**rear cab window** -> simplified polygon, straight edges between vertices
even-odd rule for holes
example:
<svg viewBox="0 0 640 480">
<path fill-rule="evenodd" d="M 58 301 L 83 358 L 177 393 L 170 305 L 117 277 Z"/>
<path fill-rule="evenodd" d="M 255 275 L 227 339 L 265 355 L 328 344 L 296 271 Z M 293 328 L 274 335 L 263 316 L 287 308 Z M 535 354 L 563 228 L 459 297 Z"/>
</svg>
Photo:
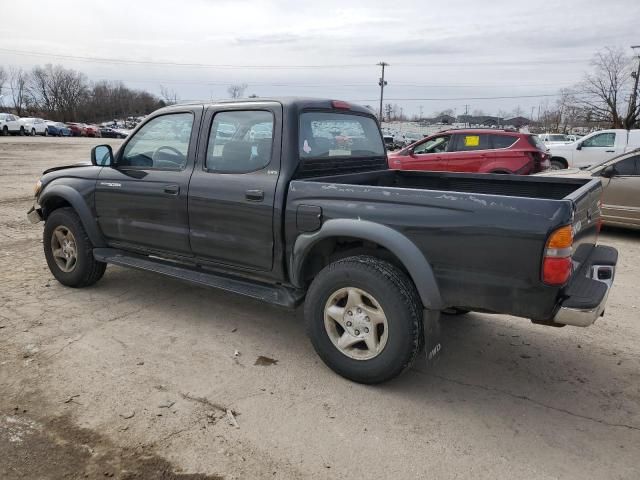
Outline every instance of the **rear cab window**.
<svg viewBox="0 0 640 480">
<path fill-rule="evenodd" d="M 301 159 L 318 159 L 336 157 L 345 158 L 385 157 L 385 148 L 376 122 L 372 117 L 347 113 L 308 111 L 300 114 L 299 154 Z"/>
</svg>

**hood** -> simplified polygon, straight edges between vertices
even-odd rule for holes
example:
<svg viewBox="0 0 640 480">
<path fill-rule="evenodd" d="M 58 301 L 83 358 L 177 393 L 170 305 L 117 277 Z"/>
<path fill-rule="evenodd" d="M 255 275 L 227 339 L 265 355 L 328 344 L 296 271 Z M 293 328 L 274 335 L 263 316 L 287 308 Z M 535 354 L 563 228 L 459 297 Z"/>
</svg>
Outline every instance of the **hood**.
<svg viewBox="0 0 640 480">
<path fill-rule="evenodd" d="M 546 172 L 535 174 L 541 176 L 559 177 L 580 178 L 586 178 L 592 176 L 592 172 L 575 168 L 567 169 L 544 171 Z"/>
</svg>

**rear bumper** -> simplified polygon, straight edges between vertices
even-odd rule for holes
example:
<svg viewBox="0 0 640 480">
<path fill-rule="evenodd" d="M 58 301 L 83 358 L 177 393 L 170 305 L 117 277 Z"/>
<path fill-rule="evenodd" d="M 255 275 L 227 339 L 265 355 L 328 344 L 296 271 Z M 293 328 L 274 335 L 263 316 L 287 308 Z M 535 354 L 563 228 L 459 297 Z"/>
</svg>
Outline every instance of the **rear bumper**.
<svg viewBox="0 0 640 480">
<path fill-rule="evenodd" d="M 553 319 L 556 324 L 585 327 L 594 323 L 604 312 L 609 292 L 613 282 L 618 255 L 617 249 L 605 246 L 596 246 L 590 256 L 572 278 L 571 282 L 564 292 L 566 296 L 561 302 L 560 306 Z"/>
</svg>

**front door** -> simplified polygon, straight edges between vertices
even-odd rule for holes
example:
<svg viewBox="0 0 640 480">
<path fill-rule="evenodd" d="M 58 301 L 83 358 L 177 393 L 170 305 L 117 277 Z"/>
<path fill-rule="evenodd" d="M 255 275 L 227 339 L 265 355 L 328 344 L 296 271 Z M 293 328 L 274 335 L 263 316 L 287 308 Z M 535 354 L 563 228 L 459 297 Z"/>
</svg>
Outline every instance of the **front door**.
<svg viewBox="0 0 640 480">
<path fill-rule="evenodd" d="M 188 234 L 188 215 L 187 204 L 189 179 L 193 170 L 198 130 L 204 107 L 190 107 L 156 116 L 146 122 L 121 148 L 116 156 L 114 166 L 103 168 L 97 181 L 95 199 L 99 226 L 111 245 L 127 249 L 140 249 L 184 255 L 191 255 Z"/>
<path fill-rule="evenodd" d="M 616 148 L 616 138 L 617 134 L 614 132 L 603 132 L 591 136 L 580 143 L 581 149 L 576 151 L 574 155 L 574 166 L 579 167 L 593 165 L 600 163 L 614 157 L 616 155 L 623 152 Z"/>
<path fill-rule="evenodd" d="M 441 171 L 447 171 L 447 152 L 451 138 L 450 133 L 429 138 L 414 146 L 412 150 L 407 157 L 402 157 L 402 170 L 408 170 Z"/>
<path fill-rule="evenodd" d="M 199 147 L 198 163 L 194 171 L 189 188 L 189 208 L 190 240 L 193 253 L 200 259 L 216 264 L 222 264 L 248 270 L 271 271 L 273 261 L 274 237 L 273 219 L 275 191 L 280 169 L 280 145 L 282 118 L 282 108 L 280 104 L 265 102 L 230 106 L 224 109 L 217 107 L 206 111 Z"/>
</svg>

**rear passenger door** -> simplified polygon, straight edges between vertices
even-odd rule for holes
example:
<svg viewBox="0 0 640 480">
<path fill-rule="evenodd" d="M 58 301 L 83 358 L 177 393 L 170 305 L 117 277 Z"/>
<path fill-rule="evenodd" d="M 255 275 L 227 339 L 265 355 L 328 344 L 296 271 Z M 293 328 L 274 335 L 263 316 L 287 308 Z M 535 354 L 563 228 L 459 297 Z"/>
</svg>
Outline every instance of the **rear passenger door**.
<svg viewBox="0 0 640 480">
<path fill-rule="evenodd" d="M 195 256 L 205 261 L 249 270 L 268 271 L 272 270 L 274 241 L 273 212 L 276 186 L 280 169 L 280 145 L 282 118 L 282 105 L 269 102 L 263 104 L 253 103 L 243 105 L 238 103 L 224 108 L 213 107 L 206 112 L 199 147 L 198 162 L 189 185 L 189 203 L 190 245 Z"/>
<path fill-rule="evenodd" d="M 451 152 L 448 156 L 448 161 L 447 170 L 455 172 L 475 172 L 482 171 L 483 164 L 492 158 L 492 152 L 490 151 L 489 134 L 481 133 L 463 133 L 454 135 Z"/>
</svg>

